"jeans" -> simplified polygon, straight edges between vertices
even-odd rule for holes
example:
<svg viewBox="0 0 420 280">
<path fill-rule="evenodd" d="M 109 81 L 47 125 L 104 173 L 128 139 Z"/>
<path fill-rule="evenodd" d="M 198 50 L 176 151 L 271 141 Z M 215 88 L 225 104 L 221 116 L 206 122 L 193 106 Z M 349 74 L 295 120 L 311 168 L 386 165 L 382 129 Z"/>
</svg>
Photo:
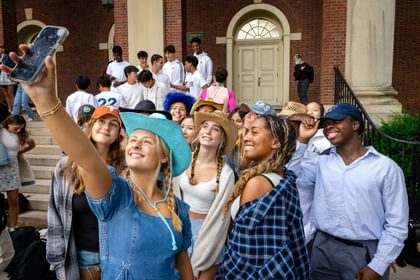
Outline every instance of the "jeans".
<svg viewBox="0 0 420 280">
<path fill-rule="evenodd" d="M 36 119 L 36 117 L 29 104 L 29 97 L 22 87 L 20 83 L 17 88 L 16 94 L 13 107 L 12 114 L 17 115 L 21 114 L 21 105 L 23 105 L 24 109 L 28 115 L 29 119 Z"/>
<path fill-rule="evenodd" d="M 88 268 L 100 265 L 100 259 L 99 252 L 93 252 L 82 250 L 78 250 L 77 253 L 79 268 Z"/>
<path fill-rule="evenodd" d="M 308 103 L 308 94 L 309 84 L 309 79 L 303 79 L 305 80 L 300 80 L 297 82 L 297 86 L 298 96 L 300 100 L 300 104 L 301 103 L 305 105 Z"/>
</svg>

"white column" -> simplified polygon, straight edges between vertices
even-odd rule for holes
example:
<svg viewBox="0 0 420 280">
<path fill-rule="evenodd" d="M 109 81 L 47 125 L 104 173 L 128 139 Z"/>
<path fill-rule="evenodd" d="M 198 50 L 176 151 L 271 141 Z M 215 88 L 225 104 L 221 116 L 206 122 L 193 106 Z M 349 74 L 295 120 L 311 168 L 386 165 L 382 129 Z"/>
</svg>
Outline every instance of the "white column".
<svg viewBox="0 0 420 280">
<path fill-rule="evenodd" d="M 366 109 L 373 115 L 384 115 L 379 117 L 388 118 L 391 112 L 401 112 L 401 104 L 394 98 L 398 94 L 392 86 L 393 53 L 394 39 L 395 7 L 395 0 L 348 0 L 347 15 L 346 64 L 345 68 L 346 78 L 352 88 L 361 100 Z"/>
</svg>

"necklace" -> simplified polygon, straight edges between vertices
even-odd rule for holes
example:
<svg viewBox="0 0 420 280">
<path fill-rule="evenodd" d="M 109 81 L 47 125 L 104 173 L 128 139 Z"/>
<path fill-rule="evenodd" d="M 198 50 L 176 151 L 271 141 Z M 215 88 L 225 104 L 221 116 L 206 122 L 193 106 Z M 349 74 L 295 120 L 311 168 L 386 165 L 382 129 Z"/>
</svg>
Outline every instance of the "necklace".
<svg viewBox="0 0 420 280">
<path fill-rule="evenodd" d="M 177 248 L 175 237 L 173 232 L 170 226 L 163 215 L 160 212 L 157 207 L 157 204 L 161 203 L 166 201 L 169 192 L 167 191 L 164 198 L 153 202 L 147 195 L 143 190 L 137 183 L 132 176 L 131 172 L 130 174 L 130 178 L 131 180 L 142 195 L 155 212 L 161 220 L 162 220 L 166 227 L 169 231 L 171 236 L 172 246 L 172 250 L 176 252 Z"/>
</svg>

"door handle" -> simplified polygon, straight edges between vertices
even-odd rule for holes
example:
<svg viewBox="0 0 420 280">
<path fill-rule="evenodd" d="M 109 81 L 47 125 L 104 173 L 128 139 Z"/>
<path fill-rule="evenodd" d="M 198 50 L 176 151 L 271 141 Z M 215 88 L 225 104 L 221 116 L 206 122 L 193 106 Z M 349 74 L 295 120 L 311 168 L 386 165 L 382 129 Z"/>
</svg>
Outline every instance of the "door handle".
<svg viewBox="0 0 420 280">
<path fill-rule="evenodd" d="M 261 77 L 258 77 L 258 87 L 260 87 L 260 85 Z"/>
</svg>

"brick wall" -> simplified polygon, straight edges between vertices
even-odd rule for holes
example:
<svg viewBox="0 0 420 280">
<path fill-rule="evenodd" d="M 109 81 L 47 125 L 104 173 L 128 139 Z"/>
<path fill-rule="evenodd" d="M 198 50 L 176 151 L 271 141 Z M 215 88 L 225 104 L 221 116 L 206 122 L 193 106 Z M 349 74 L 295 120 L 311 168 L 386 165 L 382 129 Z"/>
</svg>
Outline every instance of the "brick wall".
<svg viewBox="0 0 420 280">
<path fill-rule="evenodd" d="M 281 1 L 271 0 L 263 1 L 263 2 L 275 6 L 284 13 L 289 23 L 292 33 L 302 33 L 302 40 L 296 41 L 291 41 L 290 58 L 296 53 L 302 54 L 306 61 L 314 67 L 315 75 L 315 81 L 310 87 L 309 92 L 311 100 L 319 100 L 320 85 L 321 47 L 321 43 L 322 17 L 323 13 L 322 6 L 322 1 L 286 0 Z M 226 44 L 216 44 L 216 37 L 225 37 L 228 25 L 233 16 L 242 8 L 253 3 L 253 1 L 247 0 L 226 1 L 222 0 L 202 1 L 186 0 L 183 15 L 183 22 L 186 32 L 203 32 L 203 48 L 213 60 L 215 66 L 220 65 L 226 67 Z M 290 63 L 290 100 L 298 100 L 296 89 L 292 74 L 294 68 L 293 61 L 284 63 Z M 184 47 L 184 56 L 192 52 L 189 42 L 185 42 Z"/>
<path fill-rule="evenodd" d="M 51 1 L 39 0 L 28 1 L 18 0 L 16 3 L 16 15 L 17 25 L 25 20 L 24 8 L 33 8 L 33 20 L 37 20 L 49 25 L 55 25 L 64 26 L 68 29 L 70 33 L 63 45 L 64 51 L 56 54 L 57 72 L 57 83 L 59 96 L 62 101 L 75 90 L 74 82 L 78 74 L 88 75 L 92 82 L 89 91 L 97 93 L 96 83 L 96 79 L 101 75 L 107 64 L 108 60 L 108 54 L 107 50 L 99 50 L 99 43 L 106 43 L 108 40 L 108 34 L 114 20 L 113 15 L 113 9 L 109 10 L 102 7 L 100 1 L 96 0 Z M 7 32 L 16 32 L 16 25 Z"/>
<path fill-rule="evenodd" d="M 322 38 L 321 61 L 320 69 L 321 69 L 320 81 L 321 103 L 326 104 L 332 104 L 334 100 L 334 75 L 333 66 L 337 64 L 344 75 L 346 39 L 346 0 L 323 0 L 322 27 Z"/>
<path fill-rule="evenodd" d="M 114 12 L 115 34 L 115 45 L 120 45 L 123 50 L 123 58 L 127 60 L 128 58 L 128 35 L 127 37 L 128 31 L 128 21 L 127 4 L 127 0 L 114 0 Z"/>
<path fill-rule="evenodd" d="M 396 14 L 395 25 L 394 48 L 393 71 L 393 86 L 398 92 L 398 99 L 402 104 L 404 109 L 414 112 L 420 112 L 420 56 L 419 52 L 420 42 L 420 25 L 419 0 L 407 0 L 405 1 L 396 1 Z"/>
<path fill-rule="evenodd" d="M 183 31 L 182 8 L 183 10 L 182 0 L 164 0 L 164 35 L 165 33 L 164 44 L 165 46 L 171 44 L 175 46 L 176 52 L 176 56 L 178 59 L 182 59 L 183 49 L 184 44 L 185 40 L 185 36 L 183 36 Z"/>
<path fill-rule="evenodd" d="M 0 44 L 4 45 L 6 51 L 17 51 L 17 36 L 16 32 L 9 32 L 9 30 L 16 30 L 16 18 L 13 12 L 9 12 L 16 10 L 16 5 L 15 1 L 0 0 Z"/>
</svg>

